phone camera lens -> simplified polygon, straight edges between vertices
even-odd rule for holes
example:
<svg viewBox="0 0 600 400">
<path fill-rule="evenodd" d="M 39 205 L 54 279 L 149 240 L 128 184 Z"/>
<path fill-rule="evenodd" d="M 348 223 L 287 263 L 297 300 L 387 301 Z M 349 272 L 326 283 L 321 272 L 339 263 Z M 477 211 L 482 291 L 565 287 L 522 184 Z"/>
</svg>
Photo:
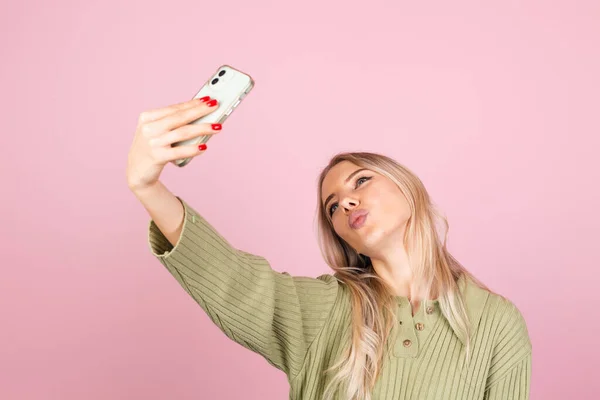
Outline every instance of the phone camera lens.
<svg viewBox="0 0 600 400">
<path fill-rule="evenodd" d="M 213 85 L 217 83 L 219 79 L 217 78 L 216 78 L 212 80 L 211 83 L 212 85 L 213 83 Z"/>
<path fill-rule="evenodd" d="M 221 71 L 220 71 L 218 75 L 221 76 L 223 76 L 226 72 L 227 71 L 223 70 Z"/>
</svg>

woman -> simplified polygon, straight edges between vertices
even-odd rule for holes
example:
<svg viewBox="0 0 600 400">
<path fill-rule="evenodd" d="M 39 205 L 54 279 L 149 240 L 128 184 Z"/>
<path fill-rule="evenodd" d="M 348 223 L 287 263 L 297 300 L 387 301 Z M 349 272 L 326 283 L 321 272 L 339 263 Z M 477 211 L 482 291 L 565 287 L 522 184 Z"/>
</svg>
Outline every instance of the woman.
<svg viewBox="0 0 600 400">
<path fill-rule="evenodd" d="M 371 153 L 346 153 L 335 156 L 321 173 L 318 190 L 319 236 L 322 254 L 334 273 L 313 278 L 290 275 L 273 270 L 265 258 L 234 248 L 191 206 L 167 190 L 158 178 L 168 161 L 195 156 L 206 150 L 188 146 L 171 147 L 172 143 L 204 134 L 215 134 L 222 126 L 214 124 L 188 124 L 215 109 L 215 102 L 195 100 L 142 113 L 129 155 L 127 173 L 129 187 L 150 214 L 149 242 L 152 252 L 211 319 L 229 338 L 264 357 L 270 364 L 286 373 L 290 384 L 290 399 L 529 399 L 532 348 L 525 321 L 513 303 L 488 289 L 453 258 L 446 248 L 446 236 L 437 235 L 436 224 L 440 220 L 448 228 L 445 218 L 437 213 L 421 181 L 407 169 L 388 157 Z"/>
</svg>

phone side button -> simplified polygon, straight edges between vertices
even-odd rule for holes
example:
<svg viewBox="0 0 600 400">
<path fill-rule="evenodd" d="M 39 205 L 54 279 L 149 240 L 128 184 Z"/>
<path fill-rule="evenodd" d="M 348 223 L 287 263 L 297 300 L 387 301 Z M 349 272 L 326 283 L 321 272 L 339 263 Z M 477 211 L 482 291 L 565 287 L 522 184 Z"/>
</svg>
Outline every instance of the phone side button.
<svg viewBox="0 0 600 400">
<path fill-rule="evenodd" d="M 234 104 L 232 108 L 238 107 L 237 106 L 240 102 L 240 100 L 237 100 Z"/>
<path fill-rule="evenodd" d="M 233 111 L 233 107 L 232 109 L 228 110 L 225 114 L 227 116 Z"/>
</svg>

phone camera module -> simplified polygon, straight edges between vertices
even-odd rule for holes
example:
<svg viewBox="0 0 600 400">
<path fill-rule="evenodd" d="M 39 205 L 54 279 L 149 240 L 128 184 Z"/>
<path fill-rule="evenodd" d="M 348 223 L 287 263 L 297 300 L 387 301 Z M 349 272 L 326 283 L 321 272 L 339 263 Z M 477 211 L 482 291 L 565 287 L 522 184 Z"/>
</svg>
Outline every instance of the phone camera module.
<svg viewBox="0 0 600 400">
<path fill-rule="evenodd" d="M 221 77 L 222 76 L 227 72 L 225 70 L 221 70 L 223 71 L 220 71 L 218 75 Z"/>
<path fill-rule="evenodd" d="M 213 85 L 215 85 L 219 80 L 220 79 L 216 78 L 212 80 L 211 83 Z"/>
</svg>

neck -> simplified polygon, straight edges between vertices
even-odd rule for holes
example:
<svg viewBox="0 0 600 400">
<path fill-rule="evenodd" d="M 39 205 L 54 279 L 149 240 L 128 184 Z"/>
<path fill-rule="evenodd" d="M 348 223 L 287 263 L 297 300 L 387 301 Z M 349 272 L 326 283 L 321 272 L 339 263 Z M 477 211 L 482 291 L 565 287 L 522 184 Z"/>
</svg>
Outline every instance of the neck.
<svg viewBox="0 0 600 400">
<path fill-rule="evenodd" d="M 398 246 L 393 249 L 389 250 L 384 253 L 379 255 L 371 256 L 371 261 L 375 271 L 386 283 L 392 287 L 395 295 L 411 298 L 411 294 L 410 289 L 413 279 L 412 271 L 409 264 L 407 254 L 403 246 Z"/>
<path fill-rule="evenodd" d="M 414 277 L 408 259 L 407 253 L 403 246 L 399 246 L 387 252 L 383 255 L 371 257 L 371 261 L 374 269 L 378 276 L 382 278 L 392 288 L 393 292 L 396 296 L 401 296 L 406 297 L 410 301 L 418 303 L 421 299 L 417 293 L 412 293 L 411 286 L 414 282 Z M 438 295 L 435 286 L 430 294 L 430 299 L 437 299 Z"/>
</svg>

